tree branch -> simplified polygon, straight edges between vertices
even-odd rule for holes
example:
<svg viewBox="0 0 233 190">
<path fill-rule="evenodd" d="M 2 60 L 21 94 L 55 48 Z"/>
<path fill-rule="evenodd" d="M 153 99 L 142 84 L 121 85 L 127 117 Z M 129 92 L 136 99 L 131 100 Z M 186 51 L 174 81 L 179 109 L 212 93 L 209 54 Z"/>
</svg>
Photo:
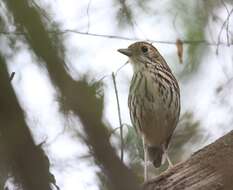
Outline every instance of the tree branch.
<svg viewBox="0 0 233 190">
<path fill-rule="evenodd" d="M 122 36 L 107 34 L 101 34 L 88 32 L 84 32 L 77 30 L 69 29 L 65 29 L 63 30 L 47 30 L 47 33 L 51 34 L 60 35 L 64 35 L 70 33 L 81 35 L 85 35 L 89 36 L 102 38 L 117 39 L 131 41 L 141 41 L 145 40 L 150 42 L 153 43 L 163 44 L 172 45 L 176 45 L 176 39 L 175 41 L 161 40 L 146 39 L 134 37 L 130 37 Z M 197 45 L 201 44 L 209 46 L 220 46 L 218 45 L 228 46 L 233 45 L 233 43 L 232 42 L 226 43 L 219 40 L 218 40 L 217 44 L 216 42 L 211 42 L 204 39 L 196 40 L 189 40 L 183 39 L 185 40 L 181 40 L 183 44 L 188 45 Z M 0 34 L 5 35 L 26 35 L 26 33 L 21 31 L 0 31 Z"/>
<path fill-rule="evenodd" d="M 120 157 L 122 162 L 124 161 L 124 146 L 123 131 L 123 127 L 121 115 L 120 106 L 118 92 L 116 84 L 116 77 L 114 73 L 112 73 L 112 78 L 114 86 L 115 93 L 116 97 L 117 104 L 118 114 L 119 121 L 120 131 L 121 147 L 121 153 Z"/>
<path fill-rule="evenodd" d="M 201 190 L 199 189 L 208 190 L 228 190 L 232 189 L 232 185 L 233 173 L 232 169 L 233 167 L 233 131 L 232 131 L 216 141 L 193 154 L 190 159 L 182 163 L 178 164 L 171 169 L 163 173 L 159 176 L 149 181 L 144 184 L 144 190 L 173 190 L 177 189 L 194 190 Z"/>
<path fill-rule="evenodd" d="M 49 35 L 36 9 L 29 5 L 27 0 L 16 1 L 12 0 L 7 0 L 6 2 L 13 15 L 16 25 L 21 28 L 25 28 L 28 34 L 24 34 L 28 43 L 34 51 L 38 58 L 39 58 L 45 62 L 43 63 L 46 67 L 50 78 L 56 88 L 59 92 L 59 99 L 61 103 L 61 109 L 66 113 L 72 113 L 79 117 L 86 135 L 86 142 L 95 157 L 95 159 L 104 174 L 107 178 L 112 190 L 127 190 L 131 189 L 136 190 L 140 190 L 138 179 L 136 177 L 129 168 L 122 163 L 116 154 L 115 150 L 111 145 L 108 139 L 108 132 L 105 125 L 102 121 L 103 105 L 103 98 L 96 98 L 96 90 L 94 86 L 90 86 L 84 78 L 82 81 L 74 81 L 65 68 L 64 56 L 61 56 L 62 45 L 59 43 L 59 39 L 55 40 L 53 44 Z M 39 33 L 40 38 L 37 37 Z M 46 188 L 39 188 L 44 190 Z"/>
<path fill-rule="evenodd" d="M 3 175 L 5 180 L 9 177 L 9 173 L 13 175 L 16 183 L 21 184 L 24 190 L 52 190 L 51 183 L 55 182 L 52 175 L 49 171 L 50 164 L 47 156 L 43 150 L 41 146 L 37 146 L 34 141 L 27 124 L 25 120 L 24 112 L 21 107 L 17 100 L 16 95 L 10 82 L 13 78 L 13 72 L 9 78 L 5 60 L 0 53 L 0 85 L 1 89 L 0 98 L 0 151 L 1 154 L 0 159 L 0 167 L 1 175 Z"/>
</svg>

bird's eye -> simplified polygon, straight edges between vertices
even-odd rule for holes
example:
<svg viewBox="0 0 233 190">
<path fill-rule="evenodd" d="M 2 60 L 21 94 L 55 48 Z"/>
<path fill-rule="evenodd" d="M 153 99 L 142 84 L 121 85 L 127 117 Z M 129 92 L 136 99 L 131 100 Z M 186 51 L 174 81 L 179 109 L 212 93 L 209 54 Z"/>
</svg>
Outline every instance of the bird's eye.
<svg viewBox="0 0 233 190">
<path fill-rule="evenodd" d="M 148 50 L 149 49 L 145 46 L 141 46 L 143 47 L 141 49 L 143 53 L 146 53 Z"/>
</svg>

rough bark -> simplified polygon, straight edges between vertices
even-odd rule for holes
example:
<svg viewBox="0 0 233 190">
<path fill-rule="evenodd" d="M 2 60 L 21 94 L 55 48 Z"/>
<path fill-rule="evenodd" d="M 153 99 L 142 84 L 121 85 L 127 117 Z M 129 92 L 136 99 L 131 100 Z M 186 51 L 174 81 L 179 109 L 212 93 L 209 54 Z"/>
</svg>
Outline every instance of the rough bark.
<svg viewBox="0 0 233 190">
<path fill-rule="evenodd" d="M 181 189 L 190 190 L 233 190 L 233 131 L 232 131 L 216 141 L 193 154 L 188 160 L 182 163 L 178 164 L 169 170 L 163 173 L 159 176 L 155 178 L 150 180 L 144 184 L 144 190 L 183 190 Z"/>
</svg>

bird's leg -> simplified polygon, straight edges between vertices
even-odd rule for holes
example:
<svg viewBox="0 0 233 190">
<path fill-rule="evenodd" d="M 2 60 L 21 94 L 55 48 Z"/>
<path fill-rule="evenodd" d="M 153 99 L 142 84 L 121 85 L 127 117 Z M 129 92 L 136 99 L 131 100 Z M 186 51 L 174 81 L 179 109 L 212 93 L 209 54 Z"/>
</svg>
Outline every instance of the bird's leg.
<svg viewBox="0 0 233 190">
<path fill-rule="evenodd" d="M 170 159 L 168 155 L 168 152 L 164 144 L 163 146 L 162 146 L 165 157 L 167 159 L 169 166 L 168 167 L 169 169 L 173 167 L 173 164 Z"/>
<path fill-rule="evenodd" d="M 148 154 L 147 149 L 145 143 L 145 139 L 143 135 L 142 139 L 143 143 L 144 157 L 144 181 L 147 181 L 148 179 L 148 166 L 147 168 Z"/>
</svg>

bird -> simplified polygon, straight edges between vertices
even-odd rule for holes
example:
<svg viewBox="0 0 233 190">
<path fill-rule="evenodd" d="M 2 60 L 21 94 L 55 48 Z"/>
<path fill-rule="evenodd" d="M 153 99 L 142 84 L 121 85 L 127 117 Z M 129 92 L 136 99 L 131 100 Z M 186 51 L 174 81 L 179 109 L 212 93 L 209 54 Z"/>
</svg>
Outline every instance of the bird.
<svg viewBox="0 0 233 190">
<path fill-rule="evenodd" d="M 129 108 L 131 121 L 137 132 L 143 141 L 145 166 L 144 171 L 144 176 L 147 180 L 147 161 L 148 157 L 153 164 L 155 168 L 160 168 L 162 160 L 168 161 L 169 167 L 173 166 L 167 152 L 168 146 L 175 128 L 176 128 L 180 114 L 180 91 L 178 83 L 170 68 L 160 53 L 152 44 L 145 41 L 140 41 L 132 44 L 127 48 L 123 49 L 118 49 L 119 52 L 127 56 L 133 68 L 133 76 L 130 85 L 128 100 L 128 106 Z"/>
</svg>

